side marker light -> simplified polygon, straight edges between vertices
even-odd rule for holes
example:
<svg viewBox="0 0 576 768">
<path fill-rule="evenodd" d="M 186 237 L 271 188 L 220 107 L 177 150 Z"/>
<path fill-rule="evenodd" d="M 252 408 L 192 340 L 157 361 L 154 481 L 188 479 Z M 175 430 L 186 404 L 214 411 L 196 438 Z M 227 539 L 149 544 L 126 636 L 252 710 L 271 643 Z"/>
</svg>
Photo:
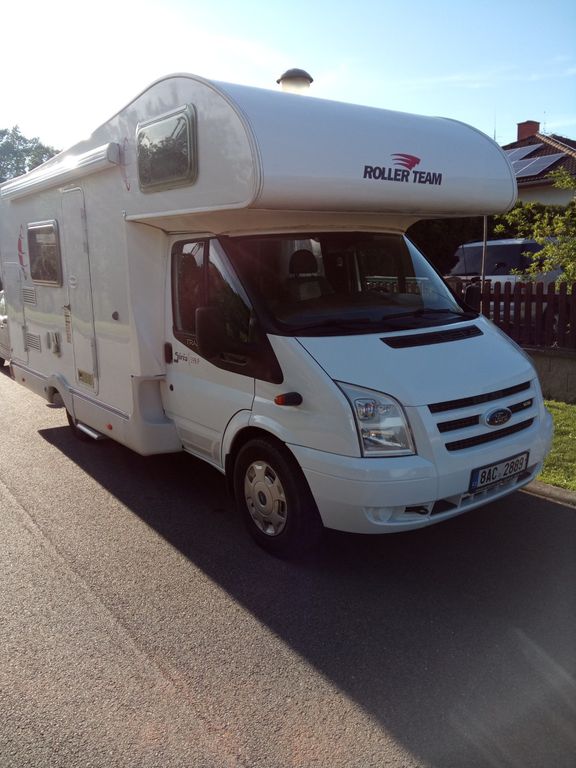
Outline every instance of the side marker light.
<svg viewBox="0 0 576 768">
<path fill-rule="evenodd" d="M 282 406 L 297 406 L 302 405 L 303 399 L 300 393 L 294 392 L 290 392 L 277 395 L 274 399 L 274 404 Z"/>
</svg>

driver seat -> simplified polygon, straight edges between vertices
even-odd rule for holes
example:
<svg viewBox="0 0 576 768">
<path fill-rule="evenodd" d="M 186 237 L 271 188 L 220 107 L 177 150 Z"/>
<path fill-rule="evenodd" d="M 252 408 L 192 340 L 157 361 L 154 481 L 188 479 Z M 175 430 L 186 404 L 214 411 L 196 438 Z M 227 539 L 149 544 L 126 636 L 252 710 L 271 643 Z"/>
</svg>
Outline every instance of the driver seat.
<svg viewBox="0 0 576 768">
<path fill-rule="evenodd" d="M 290 276 L 287 283 L 289 296 L 294 301 L 304 301 L 320 297 L 333 292 L 330 287 L 326 279 L 318 273 L 318 267 L 316 258 L 310 250 L 304 249 L 299 249 L 294 252 L 290 258 L 289 267 Z"/>
</svg>

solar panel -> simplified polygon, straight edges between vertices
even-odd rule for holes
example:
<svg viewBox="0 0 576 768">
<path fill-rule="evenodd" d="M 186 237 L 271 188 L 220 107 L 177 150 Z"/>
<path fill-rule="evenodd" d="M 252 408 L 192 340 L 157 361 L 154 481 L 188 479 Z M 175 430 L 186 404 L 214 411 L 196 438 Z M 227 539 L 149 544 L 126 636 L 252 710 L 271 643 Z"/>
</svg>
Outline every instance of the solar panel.
<svg viewBox="0 0 576 768">
<path fill-rule="evenodd" d="M 511 162 L 516 176 L 524 169 L 534 162 L 535 159 L 526 159 L 524 160 Z"/>
<path fill-rule="evenodd" d="M 541 143 L 536 143 L 538 144 L 533 144 L 515 148 L 509 150 L 505 150 L 506 154 L 511 162 L 520 160 L 526 157 L 544 145 Z"/>
<path fill-rule="evenodd" d="M 538 175 L 562 158 L 565 157 L 565 153 L 558 153 L 554 154 L 542 156 L 536 158 L 513 162 L 513 167 L 515 172 L 516 178 L 520 178 Z"/>
</svg>

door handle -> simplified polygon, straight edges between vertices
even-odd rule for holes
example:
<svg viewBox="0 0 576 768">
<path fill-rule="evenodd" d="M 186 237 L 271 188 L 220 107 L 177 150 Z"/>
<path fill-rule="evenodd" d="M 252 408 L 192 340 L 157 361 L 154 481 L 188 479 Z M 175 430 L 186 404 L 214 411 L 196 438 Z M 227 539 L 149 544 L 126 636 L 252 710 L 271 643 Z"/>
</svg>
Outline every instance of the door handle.
<svg viewBox="0 0 576 768">
<path fill-rule="evenodd" d="M 248 359 L 246 356 L 232 353 L 221 353 L 221 360 L 226 363 L 241 366 L 247 365 Z"/>
</svg>

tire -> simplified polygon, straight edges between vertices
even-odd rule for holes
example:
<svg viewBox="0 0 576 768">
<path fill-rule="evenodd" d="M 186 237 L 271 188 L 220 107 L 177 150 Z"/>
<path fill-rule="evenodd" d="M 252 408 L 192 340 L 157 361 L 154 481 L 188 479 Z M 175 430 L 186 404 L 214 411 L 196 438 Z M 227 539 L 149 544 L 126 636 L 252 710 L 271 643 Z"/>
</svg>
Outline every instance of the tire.
<svg viewBox="0 0 576 768">
<path fill-rule="evenodd" d="M 314 500 L 306 480 L 296 461 L 285 446 L 270 439 L 258 438 L 250 441 L 241 448 L 234 464 L 234 492 L 237 506 L 252 537 L 264 549 L 277 557 L 294 558 L 301 556 L 315 547 L 319 542 L 324 529 Z"/>
<path fill-rule="evenodd" d="M 66 412 L 67 418 L 70 428 L 76 439 L 80 440 L 82 442 L 95 442 L 92 438 L 84 432 L 78 428 L 76 420 L 72 416 L 67 410 Z"/>
</svg>

